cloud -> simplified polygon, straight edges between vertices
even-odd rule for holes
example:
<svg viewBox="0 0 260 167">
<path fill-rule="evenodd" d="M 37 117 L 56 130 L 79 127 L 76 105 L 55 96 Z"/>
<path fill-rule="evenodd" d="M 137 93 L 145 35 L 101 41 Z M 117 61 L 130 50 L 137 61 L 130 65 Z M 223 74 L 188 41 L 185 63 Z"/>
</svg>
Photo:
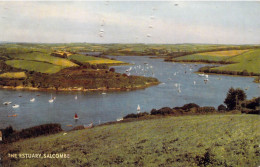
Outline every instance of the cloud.
<svg viewBox="0 0 260 167">
<path fill-rule="evenodd" d="M 241 21 L 241 18 L 246 20 L 244 28 L 239 22 L 232 24 L 221 23 L 228 20 L 212 20 L 202 12 L 194 18 L 190 15 L 199 12 L 199 7 L 193 10 L 188 2 L 183 3 L 176 9 L 175 5 L 167 6 L 167 4 L 159 6 L 155 12 L 154 19 L 151 19 L 151 14 L 145 5 L 136 10 L 129 11 L 133 6 L 123 8 L 115 5 L 113 8 L 104 7 L 98 3 L 80 2 L 0 2 L 0 5 L 4 7 L 0 9 L 0 14 L 7 18 L 0 20 L 0 32 L 4 32 L 1 36 L 1 40 L 12 41 L 41 42 L 86 42 L 109 43 L 118 43 L 122 42 L 127 43 L 141 42 L 146 43 L 234 43 L 259 43 L 259 27 L 240 15 L 240 19 L 234 21 Z M 99 33 L 100 29 L 104 30 L 104 36 L 100 38 Z M 187 10 L 183 13 L 184 7 L 191 10 Z M 214 19 L 223 17 L 222 13 L 220 17 L 214 17 Z M 1 10 L 4 8 L 8 8 L 8 10 Z M 141 13 L 136 13 L 137 10 Z M 213 11 L 211 15 L 215 14 Z"/>
</svg>

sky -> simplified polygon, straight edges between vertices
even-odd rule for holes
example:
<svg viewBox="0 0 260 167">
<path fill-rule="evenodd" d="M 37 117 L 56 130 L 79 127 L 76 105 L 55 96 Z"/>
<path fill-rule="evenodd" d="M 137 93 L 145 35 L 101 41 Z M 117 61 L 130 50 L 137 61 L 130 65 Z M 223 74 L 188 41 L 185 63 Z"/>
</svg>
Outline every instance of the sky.
<svg viewBox="0 0 260 167">
<path fill-rule="evenodd" d="M 11 1 L 0 1 L 0 41 L 15 42 L 59 43 L 83 42 L 90 43 L 151 43 L 166 44 L 189 43 L 231 44 L 260 44 L 260 2 L 255 2 L 243 1 L 245 2 L 209 1 L 164 1 L 96 1 L 77 1 L 71 2 L 67 1 L 61 2 L 45 1 L 37 2 L 21 1 L 17 2 Z"/>
</svg>

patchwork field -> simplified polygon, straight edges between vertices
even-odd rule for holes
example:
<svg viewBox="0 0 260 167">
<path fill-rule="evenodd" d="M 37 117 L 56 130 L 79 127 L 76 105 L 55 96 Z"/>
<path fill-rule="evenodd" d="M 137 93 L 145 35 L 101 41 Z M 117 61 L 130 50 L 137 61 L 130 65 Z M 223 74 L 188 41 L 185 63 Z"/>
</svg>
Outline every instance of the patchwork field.
<svg viewBox="0 0 260 167">
<path fill-rule="evenodd" d="M 31 53 L 17 54 L 10 55 L 13 59 L 30 60 L 49 63 L 59 66 L 68 67 L 78 66 L 76 64 L 66 59 L 61 58 L 52 56 L 48 54 L 44 53 L 35 52 Z"/>
<path fill-rule="evenodd" d="M 236 56 L 242 54 L 246 52 L 248 52 L 248 50 L 229 50 L 227 51 L 206 52 L 200 53 L 184 56 L 178 57 L 173 59 L 173 60 L 180 61 L 202 61 L 200 62 L 206 61 L 219 62 L 223 61 L 222 62 L 227 60 L 231 57 Z"/>
<path fill-rule="evenodd" d="M 25 69 L 23 70 L 34 71 L 44 73 L 54 73 L 58 72 L 62 69 L 66 67 L 64 66 L 60 66 L 48 63 L 42 62 L 33 61 L 29 60 L 9 60 L 5 62 L 6 64 L 16 68 Z"/>
<path fill-rule="evenodd" d="M 27 77 L 25 73 L 26 72 L 8 72 L 0 74 L 0 78 L 26 78 Z"/>
<path fill-rule="evenodd" d="M 97 57 L 89 56 L 82 55 L 76 54 L 78 55 L 73 55 L 69 56 L 69 60 L 70 59 L 76 60 L 83 63 L 98 64 L 124 64 L 124 62 L 115 60 L 106 59 Z"/>
<path fill-rule="evenodd" d="M 236 63 L 219 67 L 213 68 L 214 69 L 222 71 L 242 71 L 246 70 L 248 72 L 252 72 L 258 74 L 260 74 L 260 49 L 255 49 L 257 50 L 252 50 L 237 56 L 232 57 L 226 60 L 227 61 L 232 62 L 236 62 Z"/>
<path fill-rule="evenodd" d="M 109 125 L 102 126 L 91 129 L 69 132 L 65 135 L 61 133 L 53 135 L 24 140 L 5 146 L 0 151 L 3 163 L 7 166 L 36 166 L 40 164 L 44 166 L 174 166 L 257 166 L 260 162 L 258 157 L 260 150 L 259 144 L 260 136 L 260 131 L 258 127 L 259 119 L 259 115 L 221 115 L 204 115 L 192 116 L 170 117 Z M 35 153 L 48 154 L 63 153 L 70 154 L 70 159 L 16 159 L 10 160 L 6 155 L 11 152 L 14 153 Z"/>
</svg>

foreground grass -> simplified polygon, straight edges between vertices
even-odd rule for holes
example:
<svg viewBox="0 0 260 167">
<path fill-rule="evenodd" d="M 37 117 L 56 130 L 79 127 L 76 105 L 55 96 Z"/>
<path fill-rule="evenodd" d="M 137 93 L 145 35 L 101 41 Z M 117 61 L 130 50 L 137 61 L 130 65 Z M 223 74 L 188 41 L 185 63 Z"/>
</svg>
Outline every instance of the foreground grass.
<svg viewBox="0 0 260 167">
<path fill-rule="evenodd" d="M 260 150 L 259 144 L 260 136 L 260 132 L 258 125 L 260 117 L 257 115 L 202 115 L 198 116 L 169 117 L 157 119 L 134 122 L 116 124 L 97 127 L 92 129 L 69 132 L 66 136 L 63 133 L 21 141 L 5 146 L 0 151 L 4 166 L 40 166 L 38 165 L 47 166 L 208 166 L 257 166 L 260 162 L 258 158 Z M 43 154 L 52 153 L 65 153 L 70 154 L 70 159 L 16 159 L 10 160 L 6 155 L 9 153 L 39 153 Z"/>
</svg>

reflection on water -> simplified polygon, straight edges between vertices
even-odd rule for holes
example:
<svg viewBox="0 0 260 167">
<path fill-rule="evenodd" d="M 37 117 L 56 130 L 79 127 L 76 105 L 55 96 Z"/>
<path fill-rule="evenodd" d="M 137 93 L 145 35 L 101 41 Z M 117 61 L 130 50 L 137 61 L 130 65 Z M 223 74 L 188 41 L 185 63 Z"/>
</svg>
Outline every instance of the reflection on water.
<svg viewBox="0 0 260 167">
<path fill-rule="evenodd" d="M 149 59 L 148 57 L 128 56 L 122 56 L 115 59 L 128 62 L 132 64 L 131 66 L 119 66 L 115 67 L 116 71 L 130 75 L 152 76 L 158 78 L 162 84 L 142 90 L 119 92 L 108 92 L 105 94 L 101 92 L 42 92 L 26 91 L 0 90 L 0 129 L 10 125 L 16 129 L 20 129 L 46 123 L 60 123 L 63 129 L 72 129 L 69 126 L 88 124 L 92 121 L 95 124 L 113 121 L 130 113 L 136 113 L 138 104 L 140 104 L 141 112 L 145 111 L 149 112 L 154 108 L 181 106 L 184 104 L 192 102 L 204 106 L 212 106 L 216 107 L 223 102 L 229 88 L 232 86 L 236 88 L 239 87 L 246 90 L 248 98 L 259 96 L 259 90 L 258 85 L 252 82 L 254 78 L 244 77 L 235 77 L 216 75 L 201 76 L 193 72 L 199 68 L 206 65 L 198 64 L 185 64 L 165 62 L 160 59 Z M 79 117 L 77 121 L 73 120 L 76 112 Z M 56 98 L 52 104 L 48 101 L 55 96 Z M 12 104 L 4 105 L 3 103 L 11 100 Z M 13 104 L 18 104 L 19 108 L 12 108 Z M 18 115 L 15 117 L 7 117 L 15 114 Z M 35 98 L 33 102 L 31 100 Z"/>
</svg>

